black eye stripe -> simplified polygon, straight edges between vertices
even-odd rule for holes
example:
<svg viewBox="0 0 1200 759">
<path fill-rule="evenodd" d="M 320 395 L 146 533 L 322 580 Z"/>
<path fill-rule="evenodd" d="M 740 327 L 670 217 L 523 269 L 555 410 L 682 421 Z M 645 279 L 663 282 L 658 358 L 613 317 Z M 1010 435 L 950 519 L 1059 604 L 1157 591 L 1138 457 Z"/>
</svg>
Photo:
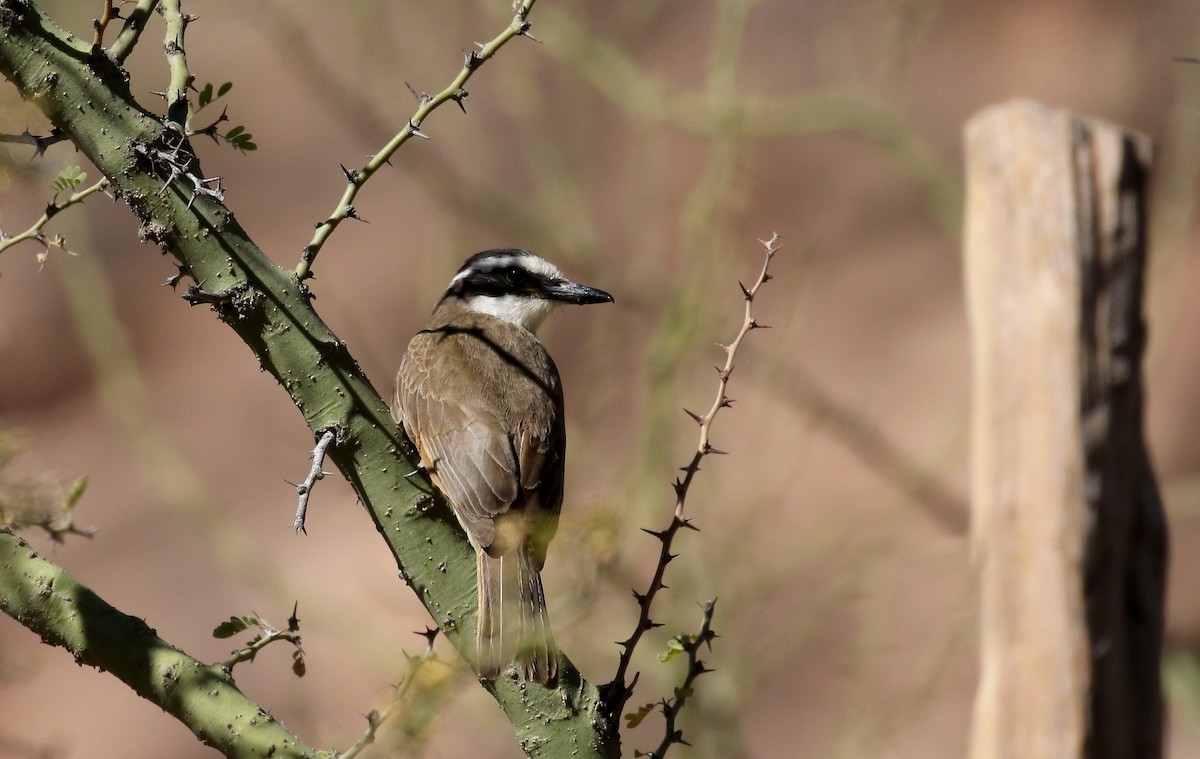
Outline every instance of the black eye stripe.
<svg viewBox="0 0 1200 759">
<path fill-rule="evenodd" d="M 521 267 L 506 267 L 482 271 L 474 271 L 456 282 L 452 289 L 453 293 L 461 297 L 485 296 L 498 297 L 506 295 L 535 295 L 541 283 L 541 279 L 536 275 Z"/>
</svg>

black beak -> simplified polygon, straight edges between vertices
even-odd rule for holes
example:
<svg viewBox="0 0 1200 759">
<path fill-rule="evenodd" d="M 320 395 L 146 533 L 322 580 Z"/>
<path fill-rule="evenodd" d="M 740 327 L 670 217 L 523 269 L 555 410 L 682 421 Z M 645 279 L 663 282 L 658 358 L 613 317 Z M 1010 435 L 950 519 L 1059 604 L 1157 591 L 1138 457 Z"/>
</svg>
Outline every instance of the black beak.
<svg viewBox="0 0 1200 759">
<path fill-rule="evenodd" d="M 613 296 L 602 290 L 566 281 L 546 285 L 544 289 L 545 295 L 548 299 L 577 305 L 614 302 Z"/>
</svg>

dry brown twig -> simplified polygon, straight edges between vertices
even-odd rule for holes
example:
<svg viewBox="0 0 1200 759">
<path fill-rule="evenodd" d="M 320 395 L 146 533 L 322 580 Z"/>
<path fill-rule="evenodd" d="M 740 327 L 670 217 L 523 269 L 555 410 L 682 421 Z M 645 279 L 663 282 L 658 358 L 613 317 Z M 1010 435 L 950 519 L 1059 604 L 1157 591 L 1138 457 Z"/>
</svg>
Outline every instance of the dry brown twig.
<svg viewBox="0 0 1200 759">
<path fill-rule="evenodd" d="M 616 673 L 611 681 L 601 689 L 611 713 L 620 713 L 632 694 L 640 673 L 635 673 L 627 685 L 627 678 L 635 649 L 645 633 L 662 625 L 651 620 L 651 609 L 658 592 L 668 587 L 663 582 L 667 566 L 677 555 L 670 552 L 675 537 L 681 529 L 699 530 L 685 514 L 686 499 L 701 462 L 708 455 L 726 453 L 713 447 L 711 443 L 712 425 L 720 411 L 733 403 L 727 392 L 737 353 L 745 338 L 752 330 L 766 328 L 753 317 L 753 303 L 760 289 L 770 279 L 769 266 L 780 245 L 778 234 L 773 234 L 769 240 L 760 241 L 764 248 L 764 261 L 757 279 L 750 288 L 739 282 L 745 305 L 743 323 L 733 341 L 727 345 L 719 344 L 726 354 L 725 365 L 716 368 L 719 378 L 718 389 L 712 407 L 703 415 L 684 409 L 700 428 L 698 445 L 690 462 L 680 469 L 684 474 L 673 482 L 676 500 L 671 524 L 663 531 L 643 530 L 660 541 L 660 553 L 655 572 L 645 592 L 632 591 L 639 607 L 639 616 L 634 630 L 628 639 L 618 644 L 623 648 Z M 683 742 L 682 732 L 675 728 L 675 719 L 695 678 L 707 670 L 696 659 L 700 643 L 708 644 L 716 636 L 711 629 L 713 601 L 705 605 L 705 619 L 699 635 L 687 637 L 695 645 L 690 648 L 686 645 L 681 649 L 689 654 L 690 666 L 682 697 L 678 691 L 674 700 L 660 702 L 668 722 L 663 744 L 650 756 L 662 757 L 670 745 Z"/>
<path fill-rule="evenodd" d="M 433 646 L 440 629 L 434 627 L 417 634 L 423 636 L 427 642 L 426 648 L 422 654 L 414 656 L 407 656 L 409 667 L 407 675 L 395 688 L 394 695 L 388 706 L 381 711 L 373 710 L 366 715 L 368 726 L 357 742 L 344 752 L 336 754 L 336 759 L 352 759 L 374 742 L 379 728 L 394 715 L 401 705 L 405 696 L 416 681 L 418 674 L 424 666 L 437 659 Z"/>
</svg>

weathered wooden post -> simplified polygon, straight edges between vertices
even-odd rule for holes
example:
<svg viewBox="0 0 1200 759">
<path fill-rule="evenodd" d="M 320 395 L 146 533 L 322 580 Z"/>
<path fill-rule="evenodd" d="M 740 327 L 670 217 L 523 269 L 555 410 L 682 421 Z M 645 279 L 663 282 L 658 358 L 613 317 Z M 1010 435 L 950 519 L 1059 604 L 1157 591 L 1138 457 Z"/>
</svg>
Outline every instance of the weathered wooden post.
<svg viewBox="0 0 1200 759">
<path fill-rule="evenodd" d="M 1146 137 L 1029 102 L 1017 101 L 982 110 L 966 126 L 966 185 L 965 278 L 973 347 L 972 538 L 982 583 L 981 673 L 971 743 L 971 759 L 1158 759 L 1162 754 L 1162 704 L 1160 674 L 1167 527 L 1143 439 L 1141 360 L 1145 344 L 1142 298 L 1146 253 L 1146 192 L 1151 143 Z"/>
</svg>

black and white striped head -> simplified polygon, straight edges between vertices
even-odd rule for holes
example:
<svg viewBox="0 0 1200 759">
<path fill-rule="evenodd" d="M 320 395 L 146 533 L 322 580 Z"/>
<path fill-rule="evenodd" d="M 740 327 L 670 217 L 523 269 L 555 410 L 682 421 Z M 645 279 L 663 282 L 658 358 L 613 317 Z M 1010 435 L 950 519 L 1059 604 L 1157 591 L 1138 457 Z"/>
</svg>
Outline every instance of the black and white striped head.
<svg viewBox="0 0 1200 759">
<path fill-rule="evenodd" d="M 451 281 L 443 299 L 459 298 L 465 308 L 509 321 L 535 332 L 557 304 L 585 304 L 613 302 L 612 296 L 604 291 L 569 281 L 558 268 L 544 259 L 526 250 L 509 248 L 483 251 L 469 258 Z"/>
</svg>

